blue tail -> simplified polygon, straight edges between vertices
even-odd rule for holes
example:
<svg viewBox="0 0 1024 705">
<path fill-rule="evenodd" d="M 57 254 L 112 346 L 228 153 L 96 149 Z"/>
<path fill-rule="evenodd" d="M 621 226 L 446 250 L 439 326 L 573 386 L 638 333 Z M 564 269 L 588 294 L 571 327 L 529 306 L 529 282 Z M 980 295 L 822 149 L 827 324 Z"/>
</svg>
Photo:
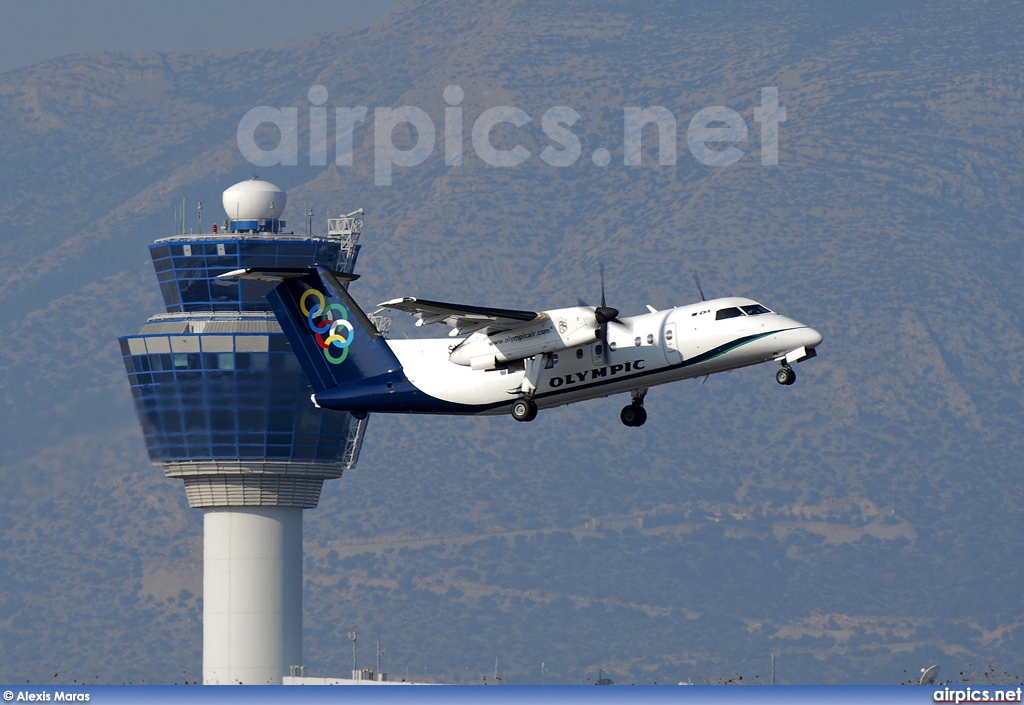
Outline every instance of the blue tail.
<svg viewBox="0 0 1024 705">
<path fill-rule="evenodd" d="M 342 396 L 359 398 L 377 386 L 391 388 L 390 381 L 402 378 L 402 366 L 378 330 L 348 293 L 343 284 L 357 277 L 333 273 L 321 267 L 306 270 L 268 271 L 263 273 L 281 281 L 267 298 L 316 396 L 327 390 L 333 390 L 324 397 L 334 397 L 344 389 Z M 328 408 L 339 408 L 334 404 L 327 404 Z M 350 406 L 347 410 L 359 410 Z"/>
</svg>

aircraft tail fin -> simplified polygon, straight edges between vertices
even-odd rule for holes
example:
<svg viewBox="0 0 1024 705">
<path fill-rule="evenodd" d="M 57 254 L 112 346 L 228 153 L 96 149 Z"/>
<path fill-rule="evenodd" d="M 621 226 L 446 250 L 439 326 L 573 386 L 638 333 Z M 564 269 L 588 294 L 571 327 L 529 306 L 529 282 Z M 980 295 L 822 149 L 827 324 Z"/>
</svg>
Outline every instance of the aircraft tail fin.
<svg viewBox="0 0 1024 705">
<path fill-rule="evenodd" d="M 346 290 L 345 284 L 356 279 L 357 275 L 332 272 L 321 266 L 305 269 L 284 269 L 238 270 L 221 276 L 229 278 L 259 279 L 279 282 L 266 296 L 315 394 L 330 388 L 352 383 L 401 370 L 401 365 L 376 327 Z"/>
</svg>

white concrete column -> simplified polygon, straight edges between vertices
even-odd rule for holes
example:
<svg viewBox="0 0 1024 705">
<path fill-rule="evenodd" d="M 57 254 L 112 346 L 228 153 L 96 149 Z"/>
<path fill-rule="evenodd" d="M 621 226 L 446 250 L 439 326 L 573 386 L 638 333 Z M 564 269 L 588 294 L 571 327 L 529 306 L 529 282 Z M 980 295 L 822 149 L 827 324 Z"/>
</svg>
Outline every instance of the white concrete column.
<svg viewBox="0 0 1024 705">
<path fill-rule="evenodd" d="M 281 684 L 291 665 L 302 665 L 302 509 L 298 507 L 212 507 L 204 509 L 203 684 Z"/>
</svg>

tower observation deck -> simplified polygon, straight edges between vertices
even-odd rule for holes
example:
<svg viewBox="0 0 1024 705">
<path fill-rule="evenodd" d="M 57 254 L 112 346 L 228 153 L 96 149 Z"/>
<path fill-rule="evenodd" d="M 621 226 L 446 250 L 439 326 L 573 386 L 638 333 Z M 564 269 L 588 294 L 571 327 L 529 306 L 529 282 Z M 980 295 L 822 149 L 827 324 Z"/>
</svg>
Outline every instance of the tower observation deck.
<svg viewBox="0 0 1024 705">
<path fill-rule="evenodd" d="M 222 273 L 249 267 L 307 267 L 316 264 L 351 274 L 358 255 L 362 211 L 329 220 L 326 236 L 285 234 L 280 218 L 287 196 L 274 185 L 254 178 L 224 191 L 224 206 L 230 220 L 208 233 L 158 239 L 149 249 L 167 311 L 151 316 L 138 334 L 118 338 L 150 460 L 164 469 L 166 476 L 183 480 L 190 507 L 204 509 L 204 683 L 280 684 L 290 666 L 302 664 L 302 509 L 316 508 L 324 480 L 338 478 L 356 463 L 368 419 L 316 408 L 310 401 L 308 384 L 264 296 L 273 286 L 268 282 L 216 279 Z"/>
</svg>

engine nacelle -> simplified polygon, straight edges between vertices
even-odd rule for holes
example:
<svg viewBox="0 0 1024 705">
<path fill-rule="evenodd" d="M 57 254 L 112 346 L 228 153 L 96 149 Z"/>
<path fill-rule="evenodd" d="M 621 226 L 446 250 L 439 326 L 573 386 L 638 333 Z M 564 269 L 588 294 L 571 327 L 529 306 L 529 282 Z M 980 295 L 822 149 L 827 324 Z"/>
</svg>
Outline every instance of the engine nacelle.
<svg viewBox="0 0 1024 705">
<path fill-rule="evenodd" d="M 478 333 L 472 335 L 454 348 L 449 358 L 452 363 L 471 367 L 476 370 L 494 370 L 499 364 L 574 347 L 591 342 L 596 338 L 597 324 L 592 310 L 578 307 L 544 312 L 538 321 L 530 325 L 490 334 Z"/>
</svg>

